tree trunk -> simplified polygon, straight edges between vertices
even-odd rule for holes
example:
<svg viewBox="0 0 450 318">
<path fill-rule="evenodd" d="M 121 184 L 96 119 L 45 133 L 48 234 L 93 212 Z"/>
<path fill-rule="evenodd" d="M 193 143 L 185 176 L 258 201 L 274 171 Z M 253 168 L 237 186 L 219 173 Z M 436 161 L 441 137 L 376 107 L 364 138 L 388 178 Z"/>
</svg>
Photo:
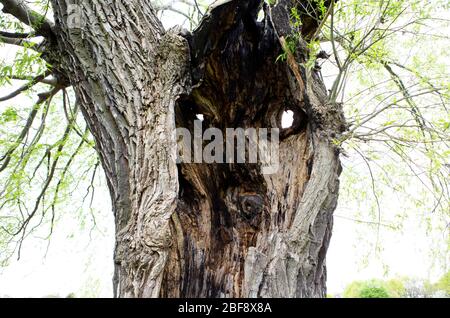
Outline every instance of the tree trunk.
<svg viewBox="0 0 450 318">
<path fill-rule="evenodd" d="M 319 26 L 315 20 L 304 23 L 301 30 L 294 30 L 289 21 L 289 14 L 296 1 L 280 0 L 273 8 L 265 7 L 265 20 L 256 22 L 263 1 L 218 1 L 210 9 L 198 28 L 192 33 L 175 29 L 164 31 L 147 1 L 80 1 L 82 28 L 71 28 L 68 6 L 72 1 L 53 0 L 56 26 L 55 35 L 49 46 L 58 53 L 52 53 L 55 67 L 67 76 L 75 90 L 78 102 L 95 140 L 110 191 L 116 223 L 116 237 L 114 290 L 117 297 L 324 297 L 326 290 L 325 258 L 332 230 L 332 214 L 336 206 L 340 168 L 338 151 L 331 141 L 342 130 L 344 123 L 339 105 L 327 104 L 327 91 L 315 70 L 307 71 L 301 65 L 309 55 L 304 41 Z M 293 110 L 295 120 L 291 128 L 280 130 L 280 169 L 274 174 L 264 174 L 260 164 L 176 164 L 176 126 L 192 129 L 196 114 L 204 114 L 203 127 L 232 128 L 279 127 L 284 110 Z M 296 52 L 287 54 L 287 62 L 276 61 L 288 36 L 294 32 L 302 32 Z"/>
</svg>

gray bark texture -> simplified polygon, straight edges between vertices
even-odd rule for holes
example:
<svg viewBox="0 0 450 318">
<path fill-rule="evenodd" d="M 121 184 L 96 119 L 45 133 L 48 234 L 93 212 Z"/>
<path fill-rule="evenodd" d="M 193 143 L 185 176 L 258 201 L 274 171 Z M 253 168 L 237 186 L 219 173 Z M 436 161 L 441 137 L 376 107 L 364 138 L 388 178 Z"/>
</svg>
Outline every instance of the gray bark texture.
<svg viewBox="0 0 450 318">
<path fill-rule="evenodd" d="M 269 7 L 259 0 L 237 1 L 218 1 L 212 5 L 197 29 L 191 33 L 180 29 L 164 30 L 148 1 L 128 0 L 79 1 L 83 23 L 81 28 L 70 28 L 67 9 L 73 0 L 52 0 L 55 22 L 51 36 L 47 37 L 45 57 L 53 64 L 55 75 L 63 78 L 74 87 L 79 105 L 94 137 L 110 191 L 116 224 L 114 292 L 117 297 L 324 297 L 326 290 L 326 253 L 331 235 L 334 210 L 337 202 L 340 167 L 338 152 L 332 141 L 345 127 L 340 105 L 327 103 L 327 92 L 317 72 L 307 71 L 301 66 L 307 59 L 306 41 L 317 29 L 319 21 L 306 18 L 300 30 L 293 29 L 289 20 L 290 9 L 299 1 L 279 0 L 277 5 Z M 291 128 L 282 130 L 280 148 L 280 170 L 272 175 L 264 175 L 259 164 L 176 164 L 176 126 L 192 129 L 196 113 L 205 115 L 204 126 L 222 128 L 279 127 L 282 113 L 288 109 L 294 111 L 294 123 Z M 289 53 L 286 62 L 276 60 L 281 53 L 287 37 L 295 32 L 302 34 L 295 52 Z M 257 13 L 263 9 L 266 15 L 262 22 L 257 22 Z"/>
</svg>

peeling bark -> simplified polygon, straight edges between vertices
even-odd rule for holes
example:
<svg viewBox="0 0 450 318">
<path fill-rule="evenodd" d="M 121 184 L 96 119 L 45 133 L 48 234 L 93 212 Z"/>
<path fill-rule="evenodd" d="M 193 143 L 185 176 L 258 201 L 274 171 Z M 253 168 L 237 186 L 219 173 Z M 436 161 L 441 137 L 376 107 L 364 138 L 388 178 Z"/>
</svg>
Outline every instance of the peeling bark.
<svg viewBox="0 0 450 318">
<path fill-rule="evenodd" d="M 257 13 L 263 8 L 262 1 L 218 1 L 210 9 L 198 28 L 192 33 L 175 30 L 164 31 L 147 1 L 80 1 L 85 22 L 82 29 L 70 29 L 67 20 L 67 1 L 54 1 L 56 45 L 61 57 L 56 65 L 68 78 L 75 89 L 78 101 L 95 140 L 110 190 L 116 222 L 116 240 L 114 290 L 117 297 L 325 297 L 326 266 L 325 260 L 332 229 L 332 216 L 337 201 L 340 167 L 338 152 L 330 141 L 345 127 L 339 105 L 327 105 L 327 92 L 318 75 L 313 72 L 309 76 L 300 65 L 297 73 L 286 63 L 275 61 L 282 52 L 280 38 L 294 32 L 301 32 L 306 39 L 316 23 L 304 21 L 303 30 L 292 30 L 286 15 L 295 2 L 282 0 L 273 8 L 264 7 L 266 19 L 257 23 Z M 176 164 L 176 126 L 192 129 L 196 113 L 204 114 L 204 127 L 231 128 L 280 127 L 282 112 L 292 109 L 295 118 L 293 127 L 281 131 L 280 170 L 273 175 L 264 175 L 259 164 Z M 305 42 L 301 40 L 293 59 L 298 66 L 305 61 L 307 54 Z"/>
</svg>

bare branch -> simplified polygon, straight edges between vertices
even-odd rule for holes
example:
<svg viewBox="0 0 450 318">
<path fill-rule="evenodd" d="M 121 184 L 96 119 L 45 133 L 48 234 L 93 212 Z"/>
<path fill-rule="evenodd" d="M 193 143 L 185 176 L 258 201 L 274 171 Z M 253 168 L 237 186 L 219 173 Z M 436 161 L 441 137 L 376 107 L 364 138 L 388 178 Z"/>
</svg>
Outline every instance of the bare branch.
<svg viewBox="0 0 450 318">
<path fill-rule="evenodd" d="M 78 106 L 77 102 L 75 102 L 75 106 L 73 111 L 70 107 L 70 103 L 68 95 L 65 88 L 64 90 L 63 88 L 63 108 L 65 116 L 67 120 L 67 121 L 72 123 L 72 127 L 74 131 L 86 144 L 91 146 L 92 147 L 91 143 L 88 139 L 88 134 L 84 133 L 81 133 L 81 132 L 76 122 L 76 118 L 78 111 Z"/>
<path fill-rule="evenodd" d="M 44 196 L 54 176 L 58 162 L 61 157 L 60 155 L 68 139 L 69 135 L 71 131 L 71 124 L 68 124 L 66 128 L 63 136 L 59 142 L 58 141 L 59 145 L 56 151 L 55 158 L 50 166 L 49 173 L 37 198 L 33 209 L 32 211 L 21 225 L 18 230 L 13 233 L 14 236 L 22 232 L 22 235 L 25 235 L 27 226 L 39 208 L 40 203 Z"/>
<path fill-rule="evenodd" d="M 442 95 L 441 91 L 437 89 L 435 85 L 431 82 L 431 80 L 422 75 L 410 68 L 397 62 L 385 60 L 381 62 L 384 64 L 386 63 L 394 65 L 411 73 L 415 76 L 417 77 L 421 80 L 425 82 L 432 88 L 436 89 L 436 92 L 440 99 L 443 107 L 446 111 L 448 111 L 447 107 Z"/>
<path fill-rule="evenodd" d="M 55 86 L 58 84 L 58 80 L 54 77 L 47 77 L 43 79 L 39 82 L 41 83 L 53 86 Z M 34 76 L 24 76 L 12 75 L 7 77 L 13 80 L 27 81 L 31 81 L 36 77 Z"/>
<path fill-rule="evenodd" d="M 352 221 L 358 223 L 368 224 L 370 225 L 381 226 L 392 229 L 392 230 L 396 230 L 396 228 L 395 226 L 390 224 L 382 223 L 371 221 L 363 220 L 347 217 L 342 215 L 334 214 L 334 217 L 337 217 L 345 220 Z"/>
<path fill-rule="evenodd" d="M 81 139 L 81 140 L 77 147 L 70 157 L 63 169 L 55 189 L 51 206 L 52 214 L 51 222 L 50 227 L 50 232 L 48 236 L 49 237 L 50 237 L 53 231 L 54 221 L 56 213 L 55 212 L 55 207 L 57 203 L 60 189 L 63 182 L 64 182 L 67 172 L 77 156 L 80 152 L 82 148 L 85 143 L 85 139 Z M 89 133 L 87 127 L 84 134 L 85 136 Z"/>
<path fill-rule="evenodd" d="M 378 249 L 381 220 L 381 207 L 378 195 L 376 191 L 374 173 L 373 175 L 372 167 L 371 167 L 369 162 L 363 153 L 356 147 L 355 150 L 361 157 L 364 161 L 368 169 L 370 175 L 371 181 L 372 192 L 376 202 L 378 215 L 377 226 L 377 232 L 375 248 L 376 250 Z"/>
<path fill-rule="evenodd" d="M 51 74 L 51 73 L 52 72 L 49 71 L 45 72 L 45 73 L 34 78 L 28 83 L 22 86 L 13 92 L 5 96 L 1 97 L 0 98 L 0 102 L 3 102 L 11 99 L 17 96 L 21 93 L 29 89 L 40 82 L 42 82 L 45 78 Z"/>
<path fill-rule="evenodd" d="M 14 45 L 30 49 L 34 50 L 38 52 L 39 52 L 38 48 L 38 44 L 34 42 L 27 40 L 23 38 L 8 37 L 6 36 L 0 35 L 0 43 L 8 44 L 10 45 Z"/>
<path fill-rule="evenodd" d="M 405 99 L 405 100 L 411 108 L 413 112 L 415 119 L 423 132 L 425 126 L 425 122 L 420 110 L 413 100 L 411 96 L 411 95 L 398 74 L 393 71 L 393 70 L 388 63 L 383 63 L 384 67 L 391 76 L 394 82 L 395 82 Z"/>
<path fill-rule="evenodd" d="M 45 93 L 39 94 L 39 98 L 31 111 L 29 115 L 26 123 L 13 146 L 9 148 L 5 155 L 0 158 L 0 162 L 4 161 L 0 168 L 0 172 L 6 169 L 11 159 L 11 156 L 23 140 L 28 133 L 31 127 L 38 112 L 40 105 L 55 95 L 61 88 L 55 88 L 50 91 Z"/>
<path fill-rule="evenodd" d="M 338 68 L 341 72 L 342 68 L 341 62 L 340 60 L 337 51 L 336 44 L 334 38 L 334 18 L 335 14 L 334 9 L 334 1 L 332 1 L 330 6 L 331 10 L 330 12 L 331 16 L 331 23 L 330 27 L 331 31 L 330 33 L 331 37 L 331 42 L 334 54 L 333 54 Z"/>
</svg>

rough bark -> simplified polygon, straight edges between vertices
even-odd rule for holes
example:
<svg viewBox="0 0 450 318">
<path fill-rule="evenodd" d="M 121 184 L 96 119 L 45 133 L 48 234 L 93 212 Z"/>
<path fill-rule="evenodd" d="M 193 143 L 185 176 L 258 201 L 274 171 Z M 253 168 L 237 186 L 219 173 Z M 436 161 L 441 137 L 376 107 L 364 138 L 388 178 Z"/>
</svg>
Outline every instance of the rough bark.
<svg viewBox="0 0 450 318">
<path fill-rule="evenodd" d="M 115 285 L 121 297 L 158 297 L 163 272 L 167 258 L 170 242 L 169 220 L 175 209 L 178 187 L 178 176 L 175 161 L 175 129 L 174 110 L 176 97 L 184 91 L 187 83 L 188 47 L 184 39 L 172 33 L 164 33 L 149 4 L 139 1 L 95 1 L 83 1 L 78 3 L 82 8 L 83 27 L 79 29 L 70 28 L 67 24 L 67 6 L 70 1 L 54 1 L 59 49 L 64 58 L 61 65 L 74 87 L 88 125 L 95 138 L 97 147 L 107 179 L 116 220 Z"/>
<path fill-rule="evenodd" d="M 257 14 L 262 8 L 262 0 L 218 1 L 210 9 L 198 28 L 192 33 L 175 30 L 164 31 L 147 1 L 80 1 L 84 21 L 82 29 L 69 28 L 67 17 L 68 0 L 54 1 L 55 37 L 49 45 L 56 69 L 65 74 L 75 89 L 78 101 L 95 140 L 108 183 L 116 221 L 116 238 L 114 290 L 118 297 L 321 297 L 325 295 L 326 268 L 325 260 L 332 227 L 332 214 L 336 205 L 340 167 L 338 153 L 330 140 L 344 128 L 340 105 L 328 105 L 326 89 L 315 71 L 307 72 L 300 66 L 307 58 L 306 44 L 302 39 L 289 63 L 275 61 L 282 52 L 283 39 L 293 32 L 302 32 L 305 39 L 317 25 L 316 21 L 304 23 L 302 30 L 292 30 L 288 16 L 296 1 L 280 0 L 274 8 L 265 7 L 265 20 L 257 22 Z M 196 113 L 204 114 L 204 127 L 279 127 L 282 113 L 288 109 L 293 111 L 295 119 L 292 127 L 281 132 L 280 157 L 281 168 L 276 174 L 264 175 L 259 164 L 176 164 L 176 125 L 192 129 Z"/>
</svg>

